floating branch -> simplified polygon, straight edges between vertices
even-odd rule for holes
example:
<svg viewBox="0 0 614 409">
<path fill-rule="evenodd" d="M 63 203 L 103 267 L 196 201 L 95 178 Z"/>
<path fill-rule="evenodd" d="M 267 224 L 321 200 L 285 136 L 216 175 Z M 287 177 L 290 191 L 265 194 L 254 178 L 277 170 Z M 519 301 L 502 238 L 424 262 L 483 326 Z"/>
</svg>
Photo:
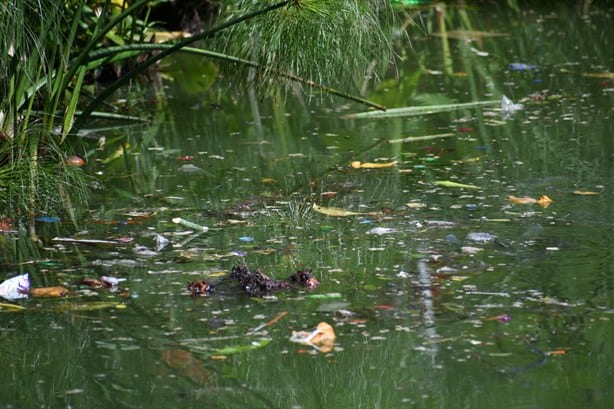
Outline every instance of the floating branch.
<svg viewBox="0 0 614 409">
<path fill-rule="evenodd" d="M 370 118 L 375 119 L 395 117 L 404 117 L 424 115 L 473 108 L 487 106 L 492 106 L 501 105 L 501 100 L 490 100 L 488 101 L 480 101 L 465 103 L 450 104 L 440 105 L 420 106 L 404 107 L 388 109 L 384 112 L 376 111 L 369 111 L 344 115 L 342 118 L 350 119 L 359 118 Z"/>
</svg>

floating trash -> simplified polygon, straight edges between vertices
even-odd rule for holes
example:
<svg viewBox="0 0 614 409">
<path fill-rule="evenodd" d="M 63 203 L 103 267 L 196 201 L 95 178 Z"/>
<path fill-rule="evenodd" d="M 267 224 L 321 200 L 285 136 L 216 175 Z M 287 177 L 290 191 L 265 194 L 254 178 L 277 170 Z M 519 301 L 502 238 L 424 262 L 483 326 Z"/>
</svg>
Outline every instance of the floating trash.
<svg viewBox="0 0 614 409">
<path fill-rule="evenodd" d="M 159 252 L 160 251 L 167 247 L 170 241 L 163 236 L 159 234 L 154 235 L 155 247 L 155 251 Z"/>
<path fill-rule="evenodd" d="M 8 300 L 20 299 L 21 298 L 27 298 L 30 287 L 29 274 L 27 273 L 25 274 L 19 275 L 6 280 L 0 284 L 0 296 Z"/>
<path fill-rule="evenodd" d="M 51 216 L 40 216 L 42 217 L 37 217 L 36 216 L 35 221 L 47 223 L 55 223 L 60 222 L 60 218 L 59 217 Z"/>
<path fill-rule="evenodd" d="M 320 352 L 330 352 L 333 348 L 336 337 L 335 331 L 331 325 L 325 322 L 320 322 L 316 328 L 310 332 L 306 331 L 293 331 L 289 341 L 311 346 L 318 350 Z"/>
<path fill-rule="evenodd" d="M 388 234 L 395 233 L 397 230 L 393 228 L 383 227 L 374 227 L 366 232 L 366 234 L 383 235 Z"/>
<path fill-rule="evenodd" d="M 515 112 L 524 108 L 524 104 L 516 104 L 510 99 L 507 96 L 503 95 L 502 97 L 501 104 L 501 108 L 502 116 L 505 118 L 509 116 Z"/>
<path fill-rule="evenodd" d="M 489 243 L 494 241 L 496 237 L 496 236 L 489 233 L 477 232 L 471 232 L 466 235 L 466 240 L 481 243 Z"/>
<path fill-rule="evenodd" d="M 538 68 L 538 67 L 539 66 L 530 64 L 522 63 L 512 63 L 508 65 L 508 68 L 514 71 L 525 71 L 532 70 Z"/>
</svg>

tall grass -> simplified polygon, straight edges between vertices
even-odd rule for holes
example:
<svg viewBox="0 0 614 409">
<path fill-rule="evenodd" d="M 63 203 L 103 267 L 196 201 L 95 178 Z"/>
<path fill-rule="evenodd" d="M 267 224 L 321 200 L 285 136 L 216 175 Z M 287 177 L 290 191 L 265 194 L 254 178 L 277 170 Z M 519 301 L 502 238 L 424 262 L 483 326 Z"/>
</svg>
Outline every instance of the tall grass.
<svg viewBox="0 0 614 409">
<path fill-rule="evenodd" d="M 0 190 L 2 213 L 11 213 L 20 219 L 27 215 L 30 236 L 36 240 L 35 223 L 36 214 L 45 211 L 69 210 L 74 208 L 68 192 L 81 201 L 84 197 L 85 183 L 74 170 L 61 165 L 68 150 L 65 141 L 73 126 L 86 74 L 98 66 L 87 63 L 87 56 L 92 50 L 106 46 L 105 37 L 146 4 L 147 0 L 138 1 L 124 10 L 107 0 L 99 9 L 91 9 L 86 0 L 72 0 L 64 2 L 49 0 L 8 0 L 0 4 L 0 93 L 3 97 L 0 101 Z"/>
</svg>

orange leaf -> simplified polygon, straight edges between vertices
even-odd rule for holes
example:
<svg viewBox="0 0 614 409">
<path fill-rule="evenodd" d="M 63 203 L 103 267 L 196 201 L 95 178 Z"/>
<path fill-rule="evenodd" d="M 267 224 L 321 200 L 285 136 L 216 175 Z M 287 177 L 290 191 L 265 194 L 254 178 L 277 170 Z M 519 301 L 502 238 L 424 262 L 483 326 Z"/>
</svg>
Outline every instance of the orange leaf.
<svg viewBox="0 0 614 409">
<path fill-rule="evenodd" d="M 53 287 L 31 288 L 28 292 L 29 295 L 33 297 L 60 297 L 65 296 L 69 294 L 69 290 L 63 287 L 59 286 Z"/>
<path fill-rule="evenodd" d="M 516 204 L 533 204 L 537 202 L 537 200 L 533 198 L 527 197 L 518 197 L 511 195 L 507 197 L 509 201 Z"/>
<path fill-rule="evenodd" d="M 546 354 L 547 355 L 565 355 L 567 351 L 563 349 L 556 349 L 558 350 L 547 351 Z"/>
<path fill-rule="evenodd" d="M 536 203 L 540 205 L 541 207 L 545 208 L 549 206 L 553 201 L 552 199 L 545 195 L 541 195 L 537 200 Z"/>
<path fill-rule="evenodd" d="M 320 322 L 316 328 L 312 332 L 301 331 L 297 332 L 293 331 L 290 341 L 312 346 L 324 353 L 332 351 L 336 337 L 335 331 L 331 325 L 325 322 Z"/>
<path fill-rule="evenodd" d="M 538 199 L 536 199 L 529 197 L 518 197 L 511 195 L 507 197 L 509 201 L 516 204 L 537 204 L 544 208 L 548 207 L 552 203 L 552 199 L 545 195 L 541 195 Z"/>
</svg>

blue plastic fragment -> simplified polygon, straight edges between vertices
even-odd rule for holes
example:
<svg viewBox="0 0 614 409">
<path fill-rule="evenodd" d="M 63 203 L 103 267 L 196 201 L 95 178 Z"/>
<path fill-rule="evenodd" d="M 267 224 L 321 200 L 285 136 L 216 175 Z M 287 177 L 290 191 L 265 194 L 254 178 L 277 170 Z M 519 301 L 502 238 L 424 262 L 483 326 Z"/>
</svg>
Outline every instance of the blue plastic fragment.
<svg viewBox="0 0 614 409">
<path fill-rule="evenodd" d="M 535 69 L 537 68 L 537 65 L 533 65 L 524 63 L 512 63 L 507 66 L 512 70 L 515 71 L 523 71 Z"/>
<path fill-rule="evenodd" d="M 254 240 L 254 238 L 250 236 L 241 236 L 243 237 L 239 237 L 239 240 L 243 242 L 250 242 Z"/>
<path fill-rule="evenodd" d="M 41 216 L 36 218 L 35 217 L 35 221 L 47 223 L 53 223 L 60 222 L 60 218 L 59 217 L 51 216 Z"/>
<path fill-rule="evenodd" d="M 460 240 L 458 239 L 456 235 L 452 234 L 448 234 L 447 236 L 446 234 L 445 240 L 446 244 L 451 245 L 457 246 L 461 244 Z"/>
</svg>

